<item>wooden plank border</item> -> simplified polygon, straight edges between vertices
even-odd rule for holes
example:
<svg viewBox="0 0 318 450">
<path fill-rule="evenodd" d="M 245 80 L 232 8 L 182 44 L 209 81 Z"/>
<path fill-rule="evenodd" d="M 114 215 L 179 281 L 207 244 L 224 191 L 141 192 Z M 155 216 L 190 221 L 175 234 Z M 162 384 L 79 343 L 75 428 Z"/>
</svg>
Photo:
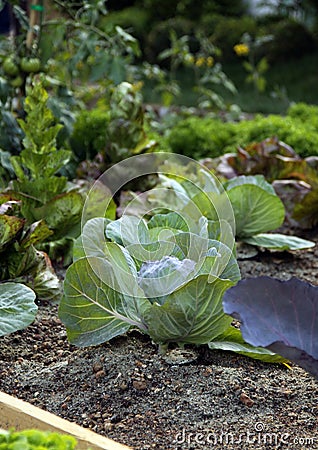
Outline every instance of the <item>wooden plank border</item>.
<svg viewBox="0 0 318 450">
<path fill-rule="evenodd" d="M 35 428 L 44 431 L 53 431 L 74 436 L 78 443 L 77 448 L 83 450 L 91 449 L 96 450 L 104 449 L 105 450 L 132 450 L 132 448 L 121 444 L 100 435 L 90 430 L 68 421 L 28 403 L 4 393 L 0 391 L 0 428 L 7 429 L 13 427 L 17 430 L 21 430 Z"/>
</svg>

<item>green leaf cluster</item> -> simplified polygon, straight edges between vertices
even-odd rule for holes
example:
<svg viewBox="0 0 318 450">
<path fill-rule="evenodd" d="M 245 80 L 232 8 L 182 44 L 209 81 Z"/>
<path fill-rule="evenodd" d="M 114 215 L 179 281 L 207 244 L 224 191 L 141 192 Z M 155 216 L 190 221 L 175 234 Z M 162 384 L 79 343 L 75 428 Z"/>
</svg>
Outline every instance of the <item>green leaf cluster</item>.
<svg viewBox="0 0 318 450">
<path fill-rule="evenodd" d="M 33 322 L 37 313 L 37 305 L 34 303 L 35 299 L 35 294 L 31 289 L 20 283 L 9 282 L 0 284 L 0 337 L 14 332 L 23 329 Z M 1 441 L 1 435 L 0 437 L 0 443 Z"/>
<path fill-rule="evenodd" d="M 310 248 L 314 246 L 313 242 L 294 236 L 288 236 L 278 233 L 266 233 L 275 230 L 283 224 L 285 217 L 285 206 L 270 183 L 266 181 L 263 175 L 247 176 L 243 175 L 235 177 L 224 183 L 224 193 L 220 192 L 215 184 L 214 177 L 205 171 L 194 174 L 193 181 L 189 183 L 188 168 L 180 168 L 180 177 L 159 175 L 160 184 L 156 187 L 168 188 L 168 191 L 150 190 L 146 198 L 148 204 L 144 205 L 149 209 L 149 205 L 165 212 L 170 208 L 175 210 L 190 203 L 194 203 L 201 213 L 213 222 L 209 223 L 210 230 L 214 229 L 216 236 L 220 237 L 220 227 L 215 225 L 220 211 L 224 214 L 230 226 L 228 233 L 233 232 L 237 240 L 257 246 L 274 250 L 298 250 Z M 205 192 L 208 187 L 217 191 L 214 195 L 208 197 Z M 230 202 L 233 218 L 229 217 L 229 208 L 226 202 Z M 138 209 L 133 212 L 138 214 Z M 139 207 L 140 212 L 143 209 Z"/>
<path fill-rule="evenodd" d="M 52 268 L 50 260 L 46 254 L 36 249 L 38 244 L 48 239 L 53 233 L 42 219 L 27 226 L 26 220 L 20 217 L 19 211 L 20 205 L 18 201 L 7 195 L 1 193 L 0 198 L 0 281 L 15 281 L 25 284 L 34 290 L 36 294 L 40 299 L 53 300 L 59 299 L 61 292 L 61 287 L 58 279 Z"/>
<path fill-rule="evenodd" d="M 88 111 L 83 111 L 78 114 L 72 135 L 70 139 L 70 144 L 76 159 L 82 161 L 77 170 L 78 177 L 89 179 L 96 179 L 111 166 L 131 156 L 154 151 L 158 143 L 149 137 L 146 131 L 145 118 L 143 107 L 143 99 L 140 90 L 141 84 L 132 84 L 124 82 L 110 90 L 107 106 L 100 106 Z"/>
<path fill-rule="evenodd" d="M 105 158 L 108 163 L 116 163 L 128 157 L 153 150 L 156 145 L 155 141 L 149 140 L 145 132 L 144 127 L 143 99 L 140 90 L 140 86 L 131 84 L 127 82 L 124 82 L 115 87 L 110 98 L 110 119 L 106 131 L 106 151 Z"/>
<path fill-rule="evenodd" d="M 126 216 L 115 221 L 99 218 L 92 219 L 87 222 L 75 248 L 75 260 L 68 270 L 64 284 L 64 296 L 60 304 L 59 315 L 66 326 L 70 341 L 78 345 L 95 345 L 127 331 L 132 327 L 137 327 L 151 336 L 153 340 L 162 345 L 172 342 L 201 344 L 208 342 L 230 326 L 231 319 L 222 313 L 221 300 L 224 290 L 233 285 L 240 277 L 238 266 L 231 250 L 224 244 L 208 237 L 207 219 L 202 217 L 200 231 L 182 231 L 185 226 L 177 212 L 164 215 L 157 215 L 147 223 L 133 216 Z"/>
<path fill-rule="evenodd" d="M 309 105 L 304 106 L 301 104 L 292 106 L 285 117 L 272 114 L 266 117 L 260 114 L 249 120 L 243 120 L 237 123 L 229 122 L 225 123 L 218 119 L 208 118 L 190 117 L 179 121 L 167 134 L 164 145 L 173 152 L 195 158 L 214 157 L 219 156 L 228 151 L 235 152 L 238 146 L 245 146 L 253 142 L 259 142 L 273 136 L 293 147 L 297 154 L 303 157 L 317 155 L 318 143 L 318 122 L 315 107 Z"/>
<path fill-rule="evenodd" d="M 96 154 L 101 152 L 105 149 L 106 143 L 106 131 L 109 120 L 109 112 L 101 108 L 96 108 L 91 110 L 84 110 L 79 113 L 74 124 L 73 132 L 70 139 L 70 145 L 73 152 L 78 161 L 81 161 L 94 158 Z"/>
<path fill-rule="evenodd" d="M 222 156 L 219 162 L 215 164 L 217 173 L 228 178 L 234 175 L 243 174 L 249 175 L 258 174 L 263 174 L 269 182 L 271 182 L 276 192 L 283 202 L 286 209 L 286 221 L 292 225 L 304 228 L 310 228 L 314 226 L 318 223 L 318 217 L 317 213 L 318 207 L 318 178 L 317 167 L 318 161 L 317 157 L 310 157 L 303 159 L 289 146 L 276 138 L 270 138 L 261 142 L 251 144 L 243 148 L 238 148 L 237 154 L 229 153 Z M 295 108 L 295 114 L 298 111 L 305 121 L 307 106 L 298 105 L 300 108 Z M 311 107 L 310 111 L 315 107 Z"/>
<path fill-rule="evenodd" d="M 25 135 L 23 141 L 24 148 L 18 156 L 11 156 L 11 162 L 17 178 L 12 181 L 12 191 L 15 197 L 21 199 L 21 212 L 29 224 L 45 218 L 46 223 L 53 233 L 49 240 L 55 240 L 73 233 L 78 233 L 77 228 L 80 220 L 83 203 L 83 198 L 75 189 L 68 186 L 66 177 L 58 176 L 58 171 L 67 164 L 71 156 L 71 152 L 66 150 L 56 148 L 56 141 L 61 125 L 56 123 L 53 115 L 47 105 L 48 99 L 48 94 L 40 83 L 36 83 L 28 89 L 25 101 L 26 120 L 19 119 L 19 123 Z"/>
<path fill-rule="evenodd" d="M 231 123 L 224 123 L 219 120 L 206 118 L 191 117 L 180 121 L 171 129 L 165 141 L 168 148 L 175 153 L 184 155 L 196 159 L 207 157 L 216 157 L 224 153 L 224 150 L 236 140 L 235 126 Z"/>
<path fill-rule="evenodd" d="M 85 82 L 99 84 L 98 88 L 105 86 L 116 85 L 127 79 L 127 74 L 131 68 L 132 61 L 135 56 L 140 56 L 140 50 L 138 41 L 118 24 L 107 23 L 103 24 L 103 19 L 107 17 L 107 12 L 102 1 L 97 0 L 91 1 L 86 0 L 81 2 L 80 6 L 72 4 L 72 2 L 58 2 L 57 11 L 60 17 L 58 21 L 54 19 L 45 21 L 42 25 L 43 29 L 39 45 L 42 61 L 48 62 L 51 70 L 59 83 L 64 84 L 71 90 L 79 90 L 74 81 L 80 79 Z"/>
<path fill-rule="evenodd" d="M 76 448 L 77 443 L 76 439 L 72 436 L 55 432 L 46 432 L 35 429 L 30 429 L 19 431 L 15 431 L 13 428 L 8 431 L 0 431 L 0 450 L 42 450 L 46 449 L 57 450 L 72 450 Z"/>
<path fill-rule="evenodd" d="M 93 218 L 86 223 L 74 249 L 74 261 L 67 271 L 64 283 L 64 295 L 59 306 L 59 317 L 65 325 L 70 342 L 79 346 L 97 345 L 136 327 L 148 335 L 164 349 L 172 342 L 182 346 L 186 344 L 208 344 L 212 347 L 238 351 L 253 357 L 271 361 L 283 360 L 271 352 L 252 348 L 245 343 L 239 331 L 233 329 L 231 317 L 224 314 L 222 307 L 222 295 L 241 278 L 235 255 L 232 212 L 225 207 L 229 205 L 228 198 L 212 176 L 203 170 L 198 172 L 200 183 L 196 185 L 190 180 L 183 176 L 168 177 L 159 175 L 166 190 L 150 190 L 146 199 L 152 206 L 150 215 L 130 215 L 128 207 L 125 215 L 114 221 L 100 217 Z M 252 186 L 264 185 L 268 189 L 266 182 L 260 178 Z"/>
</svg>

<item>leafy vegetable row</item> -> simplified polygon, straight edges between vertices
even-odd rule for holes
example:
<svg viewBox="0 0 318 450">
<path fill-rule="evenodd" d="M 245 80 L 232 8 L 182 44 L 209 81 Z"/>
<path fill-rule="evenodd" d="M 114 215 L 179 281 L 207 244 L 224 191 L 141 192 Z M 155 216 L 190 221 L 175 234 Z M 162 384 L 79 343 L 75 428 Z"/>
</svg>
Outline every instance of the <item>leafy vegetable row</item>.
<svg viewBox="0 0 318 450">
<path fill-rule="evenodd" d="M 28 429 L 20 431 L 16 431 L 13 429 L 7 430 L 0 430 L 0 450 L 41 450 L 45 449 L 64 450 L 74 450 L 77 446 L 77 440 L 72 436 L 55 432 L 45 432 L 35 429 Z"/>
</svg>

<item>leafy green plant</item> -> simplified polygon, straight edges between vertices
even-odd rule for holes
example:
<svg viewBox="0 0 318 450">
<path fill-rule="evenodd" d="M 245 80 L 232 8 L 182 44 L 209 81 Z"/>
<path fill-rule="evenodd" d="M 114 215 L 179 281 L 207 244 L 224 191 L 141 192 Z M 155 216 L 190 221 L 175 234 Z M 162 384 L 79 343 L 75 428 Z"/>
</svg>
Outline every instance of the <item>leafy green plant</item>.
<svg viewBox="0 0 318 450">
<path fill-rule="evenodd" d="M 305 240 L 294 236 L 288 236 L 278 233 L 266 233 L 277 229 L 283 224 L 285 216 L 285 209 L 283 204 L 271 184 L 266 181 L 263 175 L 249 176 L 242 175 L 234 178 L 224 183 L 225 192 L 233 210 L 236 240 L 253 245 L 274 250 L 291 250 L 311 248 L 315 245 L 312 241 Z M 177 202 L 174 196 L 165 195 L 161 196 L 160 191 L 149 191 L 147 197 L 152 207 L 162 208 L 164 212 L 168 208 L 177 208 L 183 202 L 194 201 L 196 205 L 204 216 L 213 221 L 217 220 L 217 215 L 204 193 L 208 177 L 203 177 L 198 172 L 194 178 L 194 183 L 201 187 L 202 192 L 198 194 L 187 182 L 180 177 L 159 175 L 159 186 L 181 193 L 184 198 L 180 197 Z M 186 171 L 183 167 L 183 178 L 186 176 Z M 214 179 L 210 178 L 210 186 Z"/>
<path fill-rule="evenodd" d="M 70 138 L 70 146 L 77 160 L 77 161 L 92 160 L 96 155 L 104 150 L 106 145 L 106 130 L 108 125 L 110 113 L 104 109 L 99 108 L 95 108 L 91 110 L 84 110 L 78 113 L 76 119 L 71 137 Z"/>
<path fill-rule="evenodd" d="M 178 122 L 170 131 L 165 140 L 169 149 L 178 154 L 182 154 L 197 159 L 207 157 L 215 157 L 224 153 L 224 150 L 230 143 L 235 142 L 235 131 L 232 123 L 225 123 L 218 119 L 202 118 L 192 116 Z"/>
<path fill-rule="evenodd" d="M 170 48 L 163 50 L 159 55 L 159 59 L 164 60 L 169 58 L 170 64 L 170 68 L 169 73 L 170 77 L 170 81 L 174 81 L 176 78 L 177 69 L 190 59 L 192 55 L 191 56 L 189 45 L 190 36 L 185 35 L 178 37 L 175 30 L 171 29 L 169 35 L 171 44 Z"/>
<path fill-rule="evenodd" d="M 131 156 L 136 155 L 153 150 L 157 142 L 148 139 L 144 127 L 143 99 L 140 91 L 141 85 L 134 85 L 127 82 L 123 82 L 116 87 L 112 92 L 109 103 L 110 115 L 109 123 L 106 129 L 106 142 L 105 161 L 109 164 L 113 164 L 123 160 Z"/>
<path fill-rule="evenodd" d="M 132 216 L 126 216 L 113 222 L 108 222 L 104 219 L 93 219 L 86 223 L 75 254 L 81 255 L 67 271 L 64 287 L 65 294 L 60 304 L 59 314 L 61 319 L 66 325 L 70 341 L 78 345 L 95 345 L 127 331 L 132 327 L 136 327 L 151 336 L 153 340 L 162 345 L 166 345 L 170 342 L 202 344 L 208 342 L 230 326 L 231 320 L 227 320 L 219 307 L 223 291 L 239 279 L 239 269 L 230 249 L 217 241 L 207 239 L 207 221 L 205 220 L 205 233 L 194 235 L 179 228 L 179 214 L 173 213 L 169 215 L 157 215 L 147 224 Z M 195 239 L 196 246 L 193 255 L 187 257 L 190 238 Z M 160 232 L 167 230 L 170 237 L 160 239 Z M 87 322 L 84 317 L 92 317 L 93 310 L 95 319 Z M 139 239 L 142 243 L 139 249 L 136 243 Z M 146 254 L 148 261 L 140 262 Z M 219 256 L 220 264 L 216 263 Z"/>
<path fill-rule="evenodd" d="M 285 209 L 282 202 L 275 192 L 274 188 L 268 183 L 262 175 L 248 176 L 243 175 L 232 179 L 225 184 L 225 188 L 233 207 L 236 226 L 236 235 L 238 239 L 249 244 L 265 248 L 276 250 L 293 250 L 309 248 L 315 246 L 314 242 L 305 240 L 294 236 L 288 236 L 278 233 L 265 233 L 279 228 L 283 224 L 285 216 Z"/>
<path fill-rule="evenodd" d="M 13 16 L 19 24 L 19 32 L 1 40 L 0 51 L 3 60 L 2 73 L 11 91 L 9 95 L 11 99 L 16 95 L 23 97 L 25 93 L 25 88 L 30 82 L 34 75 L 41 72 L 46 81 L 51 87 L 57 86 L 65 86 L 73 92 L 75 87 L 75 80 L 79 78 L 88 79 L 93 82 L 104 79 L 111 83 L 117 84 L 125 79 L 127 70 L 134 57 L 140 54 L 139 46 L 137 40 L 117 25 L 108 25 L 104 31 L 99 25 L 100 20 L 108 14 L 103 2 L 97 0 L 89 1 L 85 0 L 75 8 L 72 1 L 55 1 L 48 5 L 49 13 L 44 15 L 44 6 L 39 4 L 27 11 L 21 7 L 13 0 L 9 0 Z"/>
<path fill-rule="evenodd" d="M 20 283 L 7 282 L 7 283 L 0 283 L 0 310 L 1 314 L 0 325 L 0 336 L 3 336 L 25 328 L 34 321 L 37 311 L 37 306 L 34 301 L 35 299 L 35 294 L 31 289 Z M 0 449 L 1 447 L 1 436 L 0 438 Z"/>
<path fill-rule="evenodd" d="M 293 117 L 292 113 L 284 117 L 272 114 L 266 117 L 259 114 L 250 120 L 245 120 L 235 123 L 208 118 L 192 117 L 179 121 L 167 134 L 165 141 L 169 149 L 175 153 L 184 154 L 195 158 L 214 157 L 229 151 L 234 152 L 238 146 L 243 147 L 254 142 L 258 142 L 271 137 L 275 137 L 293 147 L 296 153 L 303 157 L 311 156 L 317 154 L 318 144 L 318 130 L 317 117 L 313 114 L 309 114 L 307 120 L 302 120 L 297 117 Z"/>
<path fill-rule="evenodd" d="M 111 5 L 108 4 L 109 9 L 108 14 L 103 16 L 99 22 L 99 27 L 105 31 L 111 25 L 115 26 L 116 25 L 120 27 L 125 30 L 131 30 L 131 34 L 137 39 L 140 44 L 142 50 L 149 33 L 152 28 L 152 25 L 150 21 L 151 17 L 148 8 L 143 5 L 140 7 L 134 6 L 130 6 L 114 10 Z"/>
<path fill-rule="evenodd" d="M 161 178 L 174 189 L 154 189 L 147 192 L 146 198 L 153 207 L 140 218 L 130 214 L 130 210 L 119 219 L 112 221 L 99 217 L 87 221 L 74 247 L 74 261 L 67 271 L 64 283 L 64 294 L 59 307 L 59 316 L 65 325 L 70 342 L 78 346 L 97 345 L 133 328 L 137 328 L 151 337 L 164 350 L 171 342 L 182 346 L 186 344 L 208 344 L 212 347 L 233 350 L 235 341 L 235 351 L 268 361 L 283 361 L 280 357 L 263 349 L 253 348 L 245 343 L 239 331 L 234 333 L 231 318 L 225 316 L 220 306 L 223 293 L 240 279 L 240 273 L 232 247 L 234 242 L 231 218 L 231 209 L 227 211 L 228 199 L 218 188 L 213 177 L 202 168 L 200 174 L 205 183 L 205 192 L 189 179 L 182 178 L 183 184 L 172 178 Z M 224 212 L 226 219 L 221 219 L 217 216 L 220 211 Z"/>
<path fill-rule="evenodd" d="M 46 448 L 57 450 L 72 450 L 76 448 L 77 444 L 76 439 L 72 436 L 55 432 L 46 432 L 35 429 L 28 429 L 20 431 L 16 431 L 13 429 L 7 430 L 9 431 L 0 430 L 0 449 L 3 450 L 42 450 Z"/>
<path fill-rule="evenodd" d="M 314 105 L 307 104 L 303 102 L 298 102 L 300 103 L 295 103 L 290 106 L 287 111 L 287 115 L 294 118 L 298 119 L 304 122 L 308 121 L 314 124 L 315 123 L 318 129 L 318 106 Z"/>
<path fill-rule="evenodd" d="M 105 85 L 116 85 L 127 79 L 127 73 L 135 57 L 140 55 L 139 43 L 136 39 L 117 24 L 108 23 L 103 26 L 103 20 L 108 14 L 103 1 L 96 0 L 91 1 L 85 0 L 75 7 L 72 1 L 55 2 L 57 19 L 50 19 L 43 21 L 41 38 L 39 44 L 41 51 L 42 58 L 56 78 L 68 87 L 71 91 L 75 91 L 75 84 L 77 79 L 93 82 L 99 81 Z"/>
<path fill-rule="evenodd" d="M 55 300 L 59 299 L 61 292 L 60 282 L 55 274 L 48 256 L 43 252 L 36 249 L 37 245 L 49 238 L 52 233 L 43 220 L 27 225 L 26 220 L 20 217 L 20 203 L 13 198 L 5 194 L 0 194 L 0 252 L 1 256 L 0 269 L 0 282 L 11 281 L 22 283 L 33 289 L 38 297 L 43 300 Z"/>
<path fill-rule="evenodd" d="M 44 252 L 38 250 L 34 247 L 50 236 L 52 232 L 42 220 L 28 226 L 25 219 L 19 217 L 20 202 L 5 194 L 0 194 L 0 253 L 1 257 L 0 266 L 0 308 L 1 312 L 0 329 L 0 335 L 5 335 L 24 328 L 34 321 L 37 311 L 37 306 L 34 301 L 37 295 L 39 300 L 46 300 L 55 301 L 60 299 L 61 293 L 61 285 L 52 267 L 50 260 Z"/>
<path fill-rule="evenodd" d="M 149 138 L 146 132 L 145 121 L 145 117 L 143 109 L 143 98 L 140 91 L 141 84 L 133 85 L 127 82 L 123 82 L 112 89 L 108 103 L 109 111 L 101 115 L 93 110 L 89 113 L 83 115 L 83 117 L 89 116 L 93 122 L 95 116 L 99 118 L 96 125 L 92 124 L 91 130 L 87 131 L 87 136 L 92 138 L 88 148 L 93 150 L 94 145 L 99 145 L 99 150 L 95 157 L 91 160 L 85 160 L 78 166 L 77 175 L 81 178 L 91 178 L 96 179 L 107 169 L 111 166 L 134 155 L 153 152 L 157 145 L 156 141 Z M 83 136 L 82 145 L 82 152 L 88 137 L 84 137 L 78 129 L 75 133 L 75 141 L 78 135 Z M 90 120 L 82 126 L 82 132 L 89 126 Z"/>
<path fill-rule="evenodd" d="M 193 37 L 195 25 L 191 19 L 186 19 L 177 15 L 176 17 L 171 17 L 165 20 L 155 23 L 146 36 L 145 51 L 145 56 L 147 61 L 152 64 L 158 64 L 159 60 L 159 56 L 161 52 L 165 51 L 171 47 L 171 40 L 170 33 L 173 32 L 177 39 L 187 35 Z M 167 68 L 164 60 L 163 66 Z"/>
<path fill-rule="evenodd" d="M 71 134 L 74 117 L 74 110 L 83 105 L 81 99 L 87 100 L 88 95 L 92 97 L 103 94 L 106 87 L 118 84 L 128 78 L 128 72 L 133 70 L 132 65 L 134 58 L 140 55 L 139 45 L 136 39 L 117 25 L 108 25 L 104 31 L 100 26 L 100 20 L 108 14 L 103 1 L 98 0 L 82 2 L 74 7 L 73 1 L 54 1 L 44 6 L 43 2 L 26 6 L 20 5 L 14 0 L 0 3 L 0 11 L 4 5 L 9 5 L 16 31 L 7 36 L 2 36 L 0 40 L 0 103 L 1 107 L 0 122 L 0 147 L 12 154 L 18 154 L 21 147 L 21 136 L 13 128 L 16 116 L 23 117 L 23 104 L 27 88 L 36 79 L 41 79 L 45 87 L 49 88 L 51 97 L 48 104 L 55 116 L 64 126 L 59 135 L 59 145 Z M 77 80 L 82 80 L 81 88 Z"/>
<path fill-rule="evenodd" d="M 281 201 L 270 184 L 266 182 L 262 175 L 254 176 L 242 176 L 236 177 L 225 183 L 225 188 L 231 202 L 234 212 L 236 228 L 236 236 L 240 239 L 244 239 L 250 236 L 276 229 L 283 224 L 285 210 Z"/>
<path fill-rule="evenodd" d="M 317 223 L 317 210 L 318 206 L 317 197 L 318 184 L 317 165 L 317 157 L 308 157 L 303 159 L 289 146 L 276 138 L 271 138 L 261 142 L 252 144 L 244 148 L 239 147 L 236 155 L 232 153 L 222 155 L 220 162 L 216 168 L 217 172 L 226 178 L 230 178 L 237 175 L 246 174 L 263 174 L 268 181 L 272 183 L 273 187 L 284 203 L 286 210 L 286 219 L 291 225 L 303 228 L 310 228 Z"/>
<path fill-rule="evenodd" d="M 254 142 L 258 142 L 269 137 L 276 136 L 280 140 L 285 142 L 292 147 L 300 156 L 305 157 L 317 154 L 318 142 L 317 121 L 314 117 L 310 120 L 304 121 L 289 116 L 283 117 L 279 115 L 270 115 L 266 117 L 257 114 L 254 119 L 245 121 L 235 124 L 235 128 L 238 144 L 242 146 Z"/>
<path fill-rule="evenodd" d="M 25 103 L 25 108 L 27 115 L 25 120 L 19 119 L 19 123 L 25 134 L 23 141 L 24 150 L 21 151 L 20 155 L 11 157 L 11 162 L 16 175 L 17 179 L 12 181 L 10 191 L 14 197 L 21 200 L 21 214 L 27 221 L 29 225 L 45 218 L 45 222 L 52 233 L 47 240 L 56 240 L 70 236 L 76 236 L 79 231 L 79 224 L 83 203 L 83 196 L 75 190 L 75 186 L 68 185 L 66 177 L 56 175 L 58 171 L 70 160 L 71 152 L 66 150 L 57 150 L 56 145 L 56 137 L 62 125 L 55 124 L 54 117 L 47 105 L 48 95 L 39 82 L 33 86 L 29 88 Z"/>
</svg>

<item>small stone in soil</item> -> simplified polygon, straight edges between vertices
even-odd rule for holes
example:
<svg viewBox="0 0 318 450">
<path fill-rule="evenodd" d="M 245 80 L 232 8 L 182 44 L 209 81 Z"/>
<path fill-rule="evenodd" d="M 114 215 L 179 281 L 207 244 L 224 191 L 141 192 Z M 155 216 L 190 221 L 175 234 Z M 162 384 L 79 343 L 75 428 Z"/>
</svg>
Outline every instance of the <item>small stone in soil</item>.
<svg viewBox="0 0 318 450">
<path fill-rule="evenodd" d="M 96 362 L 95 364 L 94 362 L 92 369 L 93 367 L 93 372 L 96 373 L 101 371 L 102 369 L 103 371 L 103 364 L 102 366 L 101 362 Z"/>
<path fill-rule="evenodd" d="M 163 358 L 167 364 L 172 365 L 183 365 L 190 364 L 197 360 L 198 358 L 198 353 L 194 351 L 190 350 L 177 348 L 178 349 L 173 349 L 167 352 L 163 357 Z"/>
<path fill-rule="evenodd" d="M 241 402 L 245 405 L 249 407 L 253 406 L 254 402 L 246 393 L 242 392 L 239 399 L 240 399 Z"/>
<path fill-rule="evenodd" d="M 133 382 L 133 387 L 137 390 L 143 390 L 147 389 L 147 383 L 145 381 L 139 380 L 141 381 L 135 380 Z"/>
<path fill-rule="evenodd" d="M 105 376 L 105 371 L 103 370 L 99 370 L 99 371 L 95 373 L 95 378 L 98 379 L 99 379 Z"/>
</svg>

